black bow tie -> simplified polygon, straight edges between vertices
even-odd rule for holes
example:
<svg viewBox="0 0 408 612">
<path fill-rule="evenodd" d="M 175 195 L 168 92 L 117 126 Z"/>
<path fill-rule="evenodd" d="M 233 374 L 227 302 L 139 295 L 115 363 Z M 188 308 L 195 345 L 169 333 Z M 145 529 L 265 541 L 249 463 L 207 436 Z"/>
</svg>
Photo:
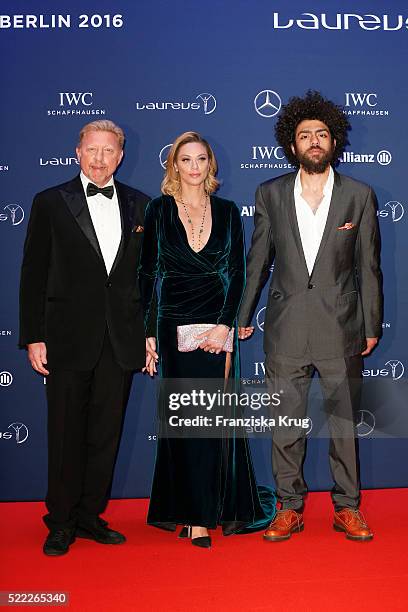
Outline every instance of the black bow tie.
<svg viewBox="0 0 408 612">
<path fill-rule="evenodd" d="M 88 183 L 87 188 L 86 195 L 89 197 L 93 196 L 99 193 L 103 194 L 106 198 L 112 199 L 114 192 L 114 188 L 112 185 L 104 187 L 105 188 L 100 188 L 96 185 L 92 183 Z"/>
</svg>

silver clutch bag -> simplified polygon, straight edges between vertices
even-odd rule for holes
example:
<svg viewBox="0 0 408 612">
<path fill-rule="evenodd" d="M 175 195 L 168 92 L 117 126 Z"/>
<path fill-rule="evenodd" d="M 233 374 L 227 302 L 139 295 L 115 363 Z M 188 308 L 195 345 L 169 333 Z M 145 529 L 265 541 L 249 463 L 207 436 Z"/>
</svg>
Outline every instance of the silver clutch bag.
<svg viewBox="0 0 408 612">
<path fill-rule="evenodd" d="M 217 325 L 214 324 L 193 324 L 177 326 L 177 334 L 178 350 L 181 352 L 190 352 L 196 350 L 203 341 L 203 338 L 197 340 L 196 336 L 204 332 L 210 331 L 212 329 Z M 229 332 L 225 343 L 221 350 L 227 352 L 233 352 L 233 348 L 234 328 L 231 328 Z"/>
</svg>

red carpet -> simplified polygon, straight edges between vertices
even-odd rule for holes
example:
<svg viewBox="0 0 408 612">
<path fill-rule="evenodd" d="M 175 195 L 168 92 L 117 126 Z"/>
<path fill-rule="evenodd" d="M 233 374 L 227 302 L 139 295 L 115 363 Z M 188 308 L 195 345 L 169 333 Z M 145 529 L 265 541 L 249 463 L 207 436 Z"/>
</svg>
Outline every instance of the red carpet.
<svg viewBox="0 0 408 612">
<path fill-rule="evenodd" d="M 367 543 L 351 542 L 331 528 L 332 511 L 328 492 L 310 494 L 307 501 L 304 533 L 293 535 L 290 541 L 281 543 L 264 542 L 260 534 L 224 537 L 219 530 L 213 535 L 213 547 L 210 551 L 198 549 L 185 540 L 178 540 L 175 535 L 144 525 L 148 500 L 123 500 L 111 502 L 105 516 L 112 527 L 124 532 L 128 538 L 127 544 L 119 546 L 103 546 L 91 541 L 77 540 L 65 557 L 48 558 L 43 555 L 41 548 L 46 531 L 40 518 L 45 509 L 42 503 L 0 503 L 2 561 L 0 591 L 68 591 L 71 603 L 64 609 L 79 611 L 164 610 L 168 611 L 257 610 L 303 611 L 408 610 L 406 587 L 408 580 L 407 550 L 408 546 L 407 521 L 408 488 L 364 492 L 362 510 L 375 534 L 374 541 Z"/>
</svg>

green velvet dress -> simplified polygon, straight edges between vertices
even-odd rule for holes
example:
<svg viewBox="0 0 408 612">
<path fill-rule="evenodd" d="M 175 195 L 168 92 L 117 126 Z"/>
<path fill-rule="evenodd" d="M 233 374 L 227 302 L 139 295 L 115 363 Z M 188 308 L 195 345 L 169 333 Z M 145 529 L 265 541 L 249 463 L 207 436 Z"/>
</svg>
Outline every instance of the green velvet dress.
<svg viewBox="0 0 408 612">
<path fill-rule="evenodd" d="M 146 210 L 143 245 L 140 270 L 140 282 L 146 322 L 149 316 L 156 279 L 161 278 L 157 331 L 160 377 L 165 380 L 206 378 L 224 380 L 226 353 L 214 354 L 199 349 L 185 354 L 177 350 L 177 325 L 197 323 L 221 323 L 236 328 L 236 317 L 245 284 L 245 254 L 243 232 L 239 210 L 233 202 L 211 196 L 212 227 L 209 239 L 201 251 L 195 253 L 190 246 L 173 196 L 161 196 L 151 201 Z M 270 522 L 275 510 L 274 498 L 270 490 L 256 486 L 249 446 L 247 439 L 233 435 L 229 437 L 178 439 L 166 435 L 165 417 L 166 407 L 159 394 L 159 432 L 155 468 L 147 523 L 173 531 L 177 524 L 198 525 L 213 529 L 221 524 L 224 534 L 262 529 Z M 239 359 L 237 335 L 235 333 L 234 348 L 229 376 L 233 383 L 239 384 Z"/>
</svg>

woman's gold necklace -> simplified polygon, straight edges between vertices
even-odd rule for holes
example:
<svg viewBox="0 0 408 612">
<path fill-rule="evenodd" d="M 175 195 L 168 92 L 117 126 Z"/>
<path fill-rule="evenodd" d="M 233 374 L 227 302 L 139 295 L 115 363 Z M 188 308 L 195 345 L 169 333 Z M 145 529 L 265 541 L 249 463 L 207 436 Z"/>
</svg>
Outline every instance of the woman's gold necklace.
<svg viewBox="0 0 408 612">
<path fill-rule="evenodd" d="M 198 235 L 198 249 L 195 248 L 195 234 L 194 225 L 191 218 L 189 214 L 185 203 L 180 196 L 180 201 L 184 209 L 187 219 L 187 220 L 191 227 L 192 243 L 192 249 L 196 252 L 200 251 L 203 247 L 202 238 L 202 234 L 204 230 L 204 225 L 207 207 L 209 197 L 206 193 L 205 197 L 203 214 L 200 225 Z"/>
</svg>

